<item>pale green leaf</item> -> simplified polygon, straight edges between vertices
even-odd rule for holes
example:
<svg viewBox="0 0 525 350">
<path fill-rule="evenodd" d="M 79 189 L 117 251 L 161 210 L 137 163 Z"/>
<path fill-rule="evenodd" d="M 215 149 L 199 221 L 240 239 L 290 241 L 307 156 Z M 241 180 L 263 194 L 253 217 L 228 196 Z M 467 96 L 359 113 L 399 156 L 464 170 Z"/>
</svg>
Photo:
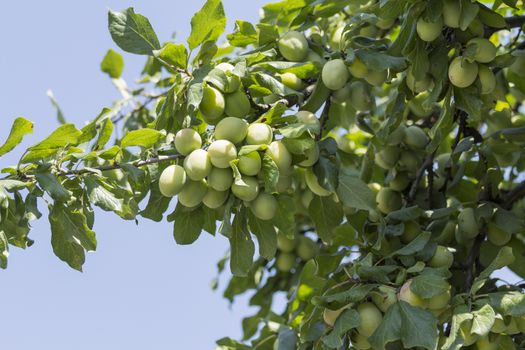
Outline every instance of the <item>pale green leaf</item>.
<svg viewBox="0 0 525 350">
<path fill-rule="evenodd" d="M 102 61 L 100 65 L 101 70 L 109 75 L 109 77 L 115 79 L 120 78 L 124 67 L 124 60 L 122 55 L 111 49 L 109 49 Z"/>
<path fill-rule="evenodd" d="M 133 130 L 129 132 L 125 135 L 121 141 L 121 147 L 124 148 L 132 146 L 138 146 L 146 148 L 152 147 L 154 145 L 164 137 L 163 133 L 157 130 L 153 129 L 145 128 L 146 129 Z"/>
<path fill-rule="evenodd" d="M 223 32 L 226 25 L 226 19 L 223 6 L 221 0 L 207 0 L 203 7 L 191 18 L 191 33 L 187 41 L 191 51 L 206 41 L 216 41 Z"/>
<path fill-rule="evenodd" d="M 4 144 L 0 148 L 0 156 L 1 156 L 9 152 L 17 146 L 22 140 L 24 136 L 33 132 L 33 123 L 26 119 L 22 117 L 18 117 L 14 121 L 9 135 L 7 139 Z"/>
</svg>

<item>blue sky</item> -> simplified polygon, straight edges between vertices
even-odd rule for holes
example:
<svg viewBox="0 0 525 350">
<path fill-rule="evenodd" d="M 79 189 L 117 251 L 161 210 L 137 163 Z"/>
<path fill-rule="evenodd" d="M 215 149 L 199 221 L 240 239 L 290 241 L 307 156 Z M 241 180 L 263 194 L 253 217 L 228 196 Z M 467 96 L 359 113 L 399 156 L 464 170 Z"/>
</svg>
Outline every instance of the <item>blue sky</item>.
<svg viewBox="0 0 525 350">
<path fill-rule="evenodd" d="M 228 247 L 225 239 L 204 234 L 195 245 L 182 247 L 175 244 L 170 223 L 157 223 L 141 220 L 139 226 L 119 219 L 114 215 L 100 212 L 97 216 L 95 227 L 99 244 L 97 253 L 88 255 L 84 273 L 75 272 L 54 256 L 51 249 L 49 224 L 46 217 L 35 223 L 31 236 L 37 243 L 27 251 L 12 249 L 8 269 L 0 272 L 0 295 L 2 307 L 0 329 L 2 348 L 13 350 L 48 349 L 58 350 L 111 349 L 212 349 L 216 339 L 226 335 L 239 336 L 241 316 L 251 313 L 244 300 L 230 308 L 220 293 L 210 291 L 210 282 L 216 273 L 215 264 Z M 161 41 L 169 39 L 175 30 L 180 41 L 189 35 L 191 17 L 204 1 L 76 1 L 54 0 L 25 2 L 12 1 L 2 4 L 4 17 L 0 24 L 3 49 L 0 64 L 3 69 L 0 96 L 1 140 L 6 137 L 12 119 L 21 115 L 35 122 L 35 132 L 22 144 L 27 146 L 46 136 L 57 124 L 54 111 L 46 95 L 47 88 L 53 90 L 68 120 L 79 125 L 92 118 L 103 108 L 119 97 L 108 78 L 99 71 L 99 63 L 109 47 L 116 49 L 107 30 L 107 9 L 120 10 L 130 6 L 150 19 Z M 228 31 L 233 29 L 234 19 L 257 21 L 259 8 L 266 1 L 256 0 L 245 1 L 223 0 L 229 20 Z M 145 57 L 125 55 L 124 77 L 131 82 L 141 70 Z M 1 166 L 16 163 L 22 148 L 0 159 Z"/>
</svg>

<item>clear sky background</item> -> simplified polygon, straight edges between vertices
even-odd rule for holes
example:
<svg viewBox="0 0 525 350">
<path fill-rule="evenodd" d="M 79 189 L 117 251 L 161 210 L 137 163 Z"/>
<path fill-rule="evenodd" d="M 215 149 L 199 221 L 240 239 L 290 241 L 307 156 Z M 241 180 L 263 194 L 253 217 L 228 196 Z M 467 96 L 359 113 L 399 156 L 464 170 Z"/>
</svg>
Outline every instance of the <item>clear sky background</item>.
<svg viewBox="0 0 525 350">
<path fill-rule="evenodd" d="M 191 246 L 176 246 L 169 223 L 156 223 L 141 219 L 139 225 L 121 220 L 112 214 L 98 212 L 95 227 L 99 245 L 96 253 L 88 255 L 83 274 L 76 272 L 54 256 L 50 244 L 50 229 L 46 217 L 34 223 L 31 237 L 37 242 L 26 251 L 12 248 L 8 269 L 0 272 L 0 332 L 2 348 L 13 350 L 74 350 L 214 349 L 214 340 L 227 335 L 239 338 L 241 317 L 252 313 L 243 298 L 231 308 L 218 292 L 210 291 L 210 282 L 216 275 L 215 263 L 227 249 L 227 240 L 203 234 L 197 243 Z M 68 120 L 80 126 L 119 96 L 107 76 L 99 71 L 99 63 L 109 47 L 116 49 L 107 30 L 107 7 L 118 10 L 131 6 L 149 18 L 161 41 L 169 39 L 175 30 L 180 41 L 189 35 L 191 15 L 199 9 L 204 1 L 159 1 L 117 0 L 95 1 L 50 0 L 46 1 L 7 1 L 2 4 L 3 15 L 0 24 L 2 81 L 0 87 L 0 138 L 5 139 L 14 117 L 21 115 L 35 122 L 35 131 L 18 150 L 0 159 L 0 166 L 16 163 L 22 148 L 42 139 L 57 126 L 56 115 L 46 95 L 46 89 L 53 89 Z M 232 31 L 235 18 L 255 22 L 264 0 L 223 0 L 229 20 L 227 30 Z M 144 61 L 143 57 L 124 54 L 126 62 L 124 76 L 129 82 L 138 75 Z M 514 277 L 503 274 L 508 280 Z"/>
<path fill-rule="evenodd" d="M 0 272 L 0 328 L 1 348 L 13 350 L 58 350 L 213 349 L 215 340 L 227 335 L 240 337 L 242 316 L 252 313 L 244 300 L 230 308 L 228 302 L 210 288 L 210 282 L 216 275 L 216 264 L 227 248 L 227 239 L 205 235 L 193 246 L 177 246 L 173 240 L 171 223 L 153 223 L 142 218 L 139 225 L 121 220 L 114 214 L 98 212 L 95 227 L 99 245 L 96 253 L 88 254 L 83 273 L 74 271 L 54 256 L 51 249 L 49 223 L 45 217 L 35 223 L 30 236 L 37 242 L 26 251 L 11 249 L 8 269 Z M 23 116 L 35 122 L 35 131 L 18 150 L 0 159 L 0 166 L 15 164 L 23 147 L 42 139 L 57 126 L 56 115 L 46 95 L 47 88 L 53 90 L 68 120 L 80 126 L 119 96 L 106 75 L 100 72 L 99 64 L 108 48 L 119 50 L 112 42 L 107 29 L 107 9 L 122 10 L 130 5 L 150 19 L 161 41 L 168 40 L 175 30 L 180 41 L 189 36 L 191 16 L 203 5 L 203 0 L 142 1 L 134 0 L 78 1 L 64 0 L 44 1 L 7 1 L 2 4 L 3 19 L 0 23 L 2 81 L 0 87 L 0 138 L 4 141 L 14 117 Z M 223 0 L 228 18 L 228 31 L 233 30 L 234 19 L 242 19 L 254 22 L 258 19 L 258 8 L 266 2 L 261 0 Z M 129 82 L 139 75 L 145 57 L 125 54 L 124 76 Z"/>
</svg>

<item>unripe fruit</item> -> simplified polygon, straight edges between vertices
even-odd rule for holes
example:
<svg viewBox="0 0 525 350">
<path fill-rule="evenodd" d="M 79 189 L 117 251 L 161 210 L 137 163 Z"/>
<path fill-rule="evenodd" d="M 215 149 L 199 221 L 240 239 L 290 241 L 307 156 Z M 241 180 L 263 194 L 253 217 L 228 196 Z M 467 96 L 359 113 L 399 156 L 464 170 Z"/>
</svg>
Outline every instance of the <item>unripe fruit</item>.
<svg viewBox="0 0 525 350">
<path fill-rule="evenodd" d="M 297 240 L 288 238 L 285 234 L 281 233 L 279 233 L 277 237 L 277 247 L 281 252 L 288 253 L 292 252 L 295 248 L 297 243 Z"/>
<path fill-rule="evenodd" d="M 280 253 L 276 260 L 276 266 L 279 271 L 284 273 L 288 272 L 294 267 L 296 259 L 295 255 L 288 253 Z"/>
<path fill-rule="evenodd" d="M 497 49 L 488 39 L 482 38 L 474 38 L 469 41 L 466 45 L 477 45 L 477 49 L 474 58 L 477 62 L 483 63 L 487 63 L 492 61 L 496 57 L 496 53 Z"/>
<path fill-rule="evenodd" d="M 202 201 L 204 205 L 211 209 L 216 209 L 218 208 L 225 203 L 228 197 L 229 193 L 229 191 L 217 191 L 211 188 L 208 188 L 206 195 L 203 197 Z"/>
<path fill-rule="evenodd" d="M 427 303 L 428 308 L 432 310 L 440 310 L 448 306 L 450 299 L 451 298 L 450 287 L 443 293 L 435 296 L 429 299 Z"/>
<path fill-rule="evenodd" d="M 225 112 L 228 116 L 238 118 L 242 118 L 249 114 L 251 106 L 248 98 L 244 92 L 240 90 L 238 90 L 225 96 Z"/>
<path fill-rule="evenodd" d="M 420 160 L 417 156 L 413 151 L 402 151 L 399 160 L 398 164 L 399 162 L 400 169 L 404 170 L 412 174 L 416 172 L 419 167 L 420 161 Z"/>
<path fill-rule="evenodd" d="M 382 321 L 382 313 L 373 303 L 367 302 L 359 305 L 357 309 L 360 316 L 361 324 L 357 327 L 357 331 L 362 335 L 366 337 L 370 337 L 380 325 Z"/>
<path fill-rule="evenodd" d="M 351 75 L 355 77 L 356 78 L 361 79 L 366 77 L 368 73 L 368 69 L 366 66 L 359 58 L 355 58 L 353 62 L 349 65 L 348 69 Z"/>
<path fill-rule="evenodd" d="M 291 154 L 281 141 L 272 141 L 266 150 L 266 154 L 274 161 L 278 168 L 280 173 L 285 174 L 285 175 L 291 173 L 292 169 L 292 156 Z"/>
<path fill-rule="evenodd" d="M 303 61 L 308 53 L 309 48 L 308 43 L 305 36 L 301 32 L 295 31 L 289 31 L 280 38 L 278 42 L 278 47 L 281 54 L 286 60 L 296 62 Z"/>
<path fill-rule="evenodd" d="M 455 221 L 451 220 L 449 220 L 438 237 L 437 236 L 436 242 L 440 244 L 446 244 L 450 243 L 454 236 L 455 235 L 456 225 Z"/>
<path fill-rule="evenodd" d="M 416 80 L 415 76 L 413 74 L 411 69 L 410 68 L 407 72 L 406 79 L 406 83 L 409 88 L 415 93 L 420 93 L 425 91 L 431 88 L 433 81 L 430 75 L 426 74 L 424 78 L 420 80 Z"/>
<path fill-rule="evenodd" d="M 511 234 L 505 231 L 498 226 L 494 223 L 493 222 L 489 222 L 487 226 L 487 237 L 490 242 L 497 246 L 502 246 L 506 244 L 510 241 L 511 237 Z"/>
<path fill-rule="evenodd" d="M 262 123 L 254 123 L 249 125 L 247 133 L 246 140 L 247 144 L 253 145 L 270 144 L 273 139 L 273 133 L 272 129 L 269 125 Z"/>
<path fill-rule="evenodd" d="M 368 341 L 367 337 L 364 336 L 359 333 L 356 333 L 352 338 L 352 345 L 355 349 L 360 350 L 366 350 L 371 349 L 371 345 Z"/>
<path fill-rule="evenodd" d="M 371 294 L 371 298 L 374 303 L 382 312 L 386 312 L 390 307 L 397 302 L 397 297 L 395 288 L 383 285 L 378 287 L 379 291 L 376 291 Z"/>
<path fill-rule="evenodd" d="M 450 64 L 448 72 L 449 79 L 452 84 L 460 88 L 464 88 L 470 86 L 476 79 L 478 72 L 478 64 L 474 62 L 469 62 L 461 57 L 455 57 Z"/>
<path fill-rule="evenodd" d="M 400 193 L 391 189 L 387 187 L 384 187 L 377 193 L 376 198 L 377 207 L 382 213 L 387 214 L 394 211 L 401 209 L 402 205 L 402 198 Z"/>
<path fill-rule="evenodd" d="M 398 191 L 402 191 L 406 189 L 409 185 L 411 181 L 411 180 L 407 173 L 405 172 L 398 172 L 392 181 L 389 182 L 388 185 L 391 189 Z"/>
<path fill-rule="evenodd" d="M 314 113 L 307 111 L 300 111 L 296 113 L 297 123 L 302 123 L 310 125 L 314 125 L 320 128 L 320 122 L 319 120 Z"/>
<path fill-rule="evenodd" d="M 346 308 L 347 307 L 342 307 L 342 308 L 335 310 L 333 310 L 325 308 L 323 312 L 323 319 L 325 323 L 331 327 L 333 327 L 334 326 L 337 319 L 340 315 Z"/>
<path fill-rule="evenodd" d="M 377 165 L 383 169 L 388 170 L 393 169 L 397 162 L 399 158 L 400 153 L 400 149 L 395 146 L 387 146 L 377 153 L 376 154 L 374 160 Z"/>
<path fill-rule="evenodd" d="M 227 62 L 222 62 L 215 66 L 215 68 L 220 70 L 226 73 L 226 72 L 230 71 L 229 72 L 233 71 L 235 67 L 231 64 Z"/>
<path fill-rule="evenodd" d="M 199 108 L 204 118 L 208 124 L 216 124 L 223 116 L 225 108 L 225 101 L 224 97 L 220 91 L 210 86 L 205 86 L 203 89 L 203 96 Z"/>
<path fill-rule="evenodd" d="M 250 209 L 254 215 L 258 218 L 262 220 L 271 220 L 275 215 L 277 208 L 277 202 L 275 198 L 271 195 L 263 192 L 259 194 L 255 200 L 250 204 Z"/>
<path fill-rule="evenodd" d="M 350 97 L 350 84 L 346 84 L 344 87 L 338 90 L 332 92 L 331 97 L 332 101 L 339 104 L 345 103 Z"/>
<path fill-rule="evenodd" d="M 433 256 L 428 263 L 429 266 L 434 267 L 445 267 L 448 269 L 452 266 L 454 259 L 453 253 L 446 247 L 439 245 L 438 245 L 436 249 L 436 251 Z"/>
<path fill-rule="evenodd" d="M 413 306 L 418 307 L 425 308 L 426 306 L 426 301 L 411 291 L 410 286 L 413 280 L 409 280 L 403 284 L 398 294 L 398 299 L 406 302 Z"/>
<path fill-rule="evenodd" d="M 200 204 L 202 200 L 206 194 L 208 189 L 205 180 L 196 181 L 188 180 L 179 194 L 177 198 L 179 203 L 186 207 L 194 207 Z"/>
<path fill-rule="evenodd" d="M 401 241 L 404 243 L 408 243 L 414 240 L 421 232 L 422 231 L 420 225 L 415 221 L 407 221 L 405 222 L 404 223 L 404 229 L 403 233 L 400 237 Z"/>
<path fill-rule="evenodd" d="M 443 17 L 445 25 L 452 28 L 459 28 L 459 23 L 461 11 L 458 1 L 454 0 L 447 0 L 443 2 Z"/>
<path fill-rule="evenodd" d="M 208 186 L 218 191 L 224 191 L 229 190 L 233 182 L 233 172 L 231 168 L 213 168 L 207 178 Z"/>
<path fill-rule="evenodd" d="M 332 194 L 333 193 L 329 191 L 324 188 L 319 184 L 318 179 L 314 172 L 312 168 L 308 168 L 305 172 L 305 181 L 309 189 L 315 194 L 319 196 L 328 196 Z"/>
<path fill-rule="evenodd" d="M 186 173 L 184 170 L 184 168 L 178 165 L 171 165 L 164 169 L 159 178 L 159 189 L 162 194 L 167 197 L 172 197 L 176 195 L 181 191 L 183 187 L 186 182 Z"/>
<path fill-rule="evenodd" d="M 292 182 L 292 177 L 283 175 L 280 174 L 276 185 L 276 191 L 279 193 L 284 193 L 288 192 L 291 188 Z"/>
<path fill-rule="evenodd" d="M 248 128 L 248 123 L 244 120 L 239 118 L 231 117 L 227 117 L 223 119 L 216 125 L 214 133 L 215 133 L 215 139 L 220 140 L 227 140 L 235 144 L 242 142 L 245 138 L 247 134 Z"/>
<path fill-rule="evenodd" d="M 312 148 L 308 149 L 305 153 L 306 159 L 302 161 L 297 165 L 305 167 L 310 167 L 312 166 L 318 161 L 320 153 L 319 152 L 319 148 L 317 144 Z"/>
<path fill-rule="evenodd" d="M 300 259 L 304 261 L 307 261 L 313 258 L 317 255 L 318 250 L 318 246 L 317 245 L 314 241 L 309 238 L 305 236 L 301 236 L 300 235 L 296 253 L 300 258 Z"/>
<path fill-rule="evenodd" d="M 517 56 L 515 60 L 509 68 L 510 70 L 511 71 L 521 77 L 525 77 L 525 51 L 517 51 L 514 53 L 518 55 Z"/>
<path fill-rule="evenodd" d="M 386 80 L 388 76 L 388 71 L 386 70 L 369 70 L 367 75 L 366 75 L 364 79 L 371 85 L 374 86 L 381 86 Z"/>
<path fill-rule="evenodd" d="M 361 111 L 369 110 L 372 105 L 372 99 L 369 92 L 368 87 L 361 81 L 356 81 L 351 83 L 350 88 L 350 100 L 351 104 L 356 110 Z"/>
<path fill-rule="evenodd" d="M 387 145 L 396 145 L 400 144 L 403 140 L 406 127 L 404 124 L 400 124 L 395 130 L 391 132 L 386 141 Z"/>
<path fill-rule="evenodd" d="M 478 74 L 481 85 L 481 93 L 484 94 L 489 94 L 493 92 L 496 86 L 496 78 L 494 74 L 491 69 L 483 65 L 479 65 L 479 69 Z"/>
<path fill-rule="evenodd" d="M 212 167 L 210 156 L 207 151 L 202 149 L 198 149 L 191 152 L 184 160 L 184 168 L 188 177 L 192 180 L 197 181 L 201 180 L 208 176 L 211 171 Z"/>
<path fill-rule="evenodd" d="M 249 202 L 253 200 L 257 197 L 259 190 L 259 185 L 257 179 L 253 177 L 243 177 L 244 184 L 239 184 L 234 182 L 231 187 L 233 194 L 240 199 L 244 201 L 248 201 Z"/>
<path fill-rule="evenodd" d="M 348 70 L 343 60 L 341 59 L 336 59 L 326 62 L 322 71 L 322 80 L 326 87 L 331 90 L 337 90 L 343 88 L 348 80 L 349 76 Z"/>
<path fill-rule="evenodd" d="M 465 208 L 458 214 L 458 229 L 466 238 L 471 239 L 477 236 L 479 232 L 479 228 L 474 208 Z"/>
<path fill-rule="evenodd" d="M 261 158 L 258 152 L 255 151 L 248 154 L 243 155 L 239 157 L 239 161 L 237 165 L 241 173 L 245 175 L 251 176 L 255 176 L 260 172 L 261 168 Z"/>
<path fill-rule="evenodd" d="M 281 82 L 286 86 L 294 90 L 301 90 L 304 88 L 304 84 L 302 80 L 299 78 L 293 73 L 289 72 L 285 72 L 285 73 L 279 75 Z"/>
<path fill-rule="evenodd" d="M 198 132 L 192 129 L 186 128 L 187 129 L 182 129 L 177 132 L 175 136 L 175 148 L 180 154 L 185 156 L 189 154 L 193 151 L 201 148 L 202 144 L 202 140 Z"/>
<path fill-rule="evenodd" d="M 405 129 L 405 133 L 404 142 L 407 146 L 417 149 L 423 149 L 429 143 L 429 139 L 425 132 L 418 126 L 413 125 Z"/>
<path fill-rule="evenodd" d="M 417 21 L 417 25 L 416 29 L 419 36 L 423 41 L 429 42 L 434 40 L 440 35 L 443 25 L 443 21 L 441 17 L 435 22 L 425 21 L 422 17 Z"/>
<path fill-rule="evenodd" d="M 227 140 L 218 140 L 211 143 L 208 150 L 212 165 L 219 168 L 226 168 L 230 167 L 230 162 L 237 158 L 237 152 L 236 148 L 234 144 Z"/>
</svg>

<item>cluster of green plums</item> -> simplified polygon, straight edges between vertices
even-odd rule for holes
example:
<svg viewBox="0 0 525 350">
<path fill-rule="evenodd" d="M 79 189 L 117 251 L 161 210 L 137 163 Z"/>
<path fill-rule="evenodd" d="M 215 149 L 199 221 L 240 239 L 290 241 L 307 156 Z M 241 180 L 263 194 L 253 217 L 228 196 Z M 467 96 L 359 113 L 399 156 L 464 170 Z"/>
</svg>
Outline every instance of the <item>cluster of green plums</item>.
<svg viewBox="0 0 525 350">
<path fill-rule="evenodd" d="M 304 235 L 297 235 L 293 237 L 289 237 L 279 231 L 277 239 L 278 254 L 275 263 L 277 270 L 284 273 L 291 271 L 295 266 L 298 258 L 302 261 L 307 261 L 313 258 L 317 255 L 319 248 L 315 241 Z"/>
</svg>

